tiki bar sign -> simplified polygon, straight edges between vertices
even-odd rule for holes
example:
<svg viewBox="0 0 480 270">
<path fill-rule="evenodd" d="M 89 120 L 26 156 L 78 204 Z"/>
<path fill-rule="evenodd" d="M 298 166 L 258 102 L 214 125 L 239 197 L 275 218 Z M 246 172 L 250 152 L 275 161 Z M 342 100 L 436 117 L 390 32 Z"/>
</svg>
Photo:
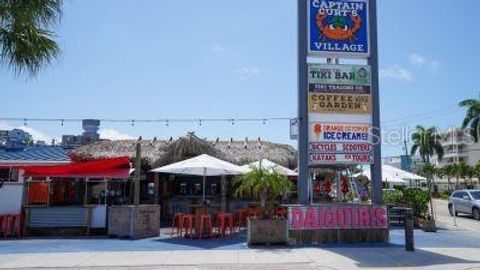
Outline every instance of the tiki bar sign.
<svg viewBox="0 0 480 270">
<path fill-rule="evenodd" d="M 309 50 L 311 54 L 316 54 L 326 56 L 347 56 L 359 58 L 365 58 L 369 56 L 369 45 L 368 41 L 369 37 L 368 20 L 368 2 L 364 0 L 309 0 L 309 10 L 308 14 L 309 18 Z"/>
<path fill-rule="evenodd" d="M 331 229 L 388 229 L 387 206 L 358 206 L 326 205 L 324 206 L 290 206 L 288 210 L 289 220 L 289 230 L 308 230 Z"/>
<path fill-rule="evenodd" d="M 361 94 L 371 94 L 371 75 L 370 66 L 342 65 L 309 64 L 308 68 L 309 80 L 308 78 L 309 86 L 309 92 L 324 93 L 338 93 Z"/>
</svg>

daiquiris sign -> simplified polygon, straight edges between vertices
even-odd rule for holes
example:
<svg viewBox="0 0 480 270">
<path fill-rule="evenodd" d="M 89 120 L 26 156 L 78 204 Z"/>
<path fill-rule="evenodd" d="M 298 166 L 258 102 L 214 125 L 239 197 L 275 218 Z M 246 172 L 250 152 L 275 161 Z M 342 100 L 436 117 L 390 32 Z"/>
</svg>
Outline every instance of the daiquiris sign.
<svg viewBox="0 0 480 270">
<path fill-rule="evenodd" d="M 310 54 L 315 54 L 327 57 L 347 56 L 358 58 L 368 58 L 370 50 L 369 46 L 368 11 L 368 4 L 367 0 L 309 0 L 309 17 L 308 21 L 309 27 L 309 50 Z"/>
<path fill-rule="evenodd" d="M 387 206 L 377 206 L 373 205 L 367 206 L 343 205 L 327 205 L 323 206 L 291 206 L 288 208 L 289 224 L 289 230 L 307 230 L 330 229 L 388 229 Z"/>
</svg>

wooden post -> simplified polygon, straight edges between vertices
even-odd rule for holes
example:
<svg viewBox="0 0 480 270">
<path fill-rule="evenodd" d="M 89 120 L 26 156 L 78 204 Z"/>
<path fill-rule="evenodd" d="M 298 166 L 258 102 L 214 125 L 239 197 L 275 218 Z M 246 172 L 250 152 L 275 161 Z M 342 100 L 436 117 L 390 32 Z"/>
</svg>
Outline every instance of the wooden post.
<svg viewBox="0 0 480 270">
<path fill-rule="evenodd" d="M 136 148 L 135 167 L 135 173 L 134 198 L 134 205 L 136 206 L 140 205 L 140 188 L 141 168 L 141 143 L 140 141 L 136 143 Z"/>
<path fill-rule="evenodd" d="M 159 173 L 154 173 L 154 183 L 155 187 L 154 200 L 155 204 L 160 204 L 160 188 Z"/>
</svg>

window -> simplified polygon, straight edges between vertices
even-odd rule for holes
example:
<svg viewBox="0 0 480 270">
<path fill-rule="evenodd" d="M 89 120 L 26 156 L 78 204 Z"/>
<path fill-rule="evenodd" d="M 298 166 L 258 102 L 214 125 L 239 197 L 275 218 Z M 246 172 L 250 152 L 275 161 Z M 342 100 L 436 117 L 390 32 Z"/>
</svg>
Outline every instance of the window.
<svg viewBox="0 0 480 270">
<path fill-rule="evenodd" d="M 7 182 L 18 182 L 19 180 L 19 171 L 18 169 L 6 168 L 0 168 L 0 181 Z"/>
<path fill-rule="evenodd" d="M 453 195 L 454 198 L 464 198 L 462 197 L 468 195 L 464 192 L 458 191 L 460 192 L 455 192 Z"/>
<path fill-rule="evenodd" d="M 472 197 L 476 200 L 480 200 L 480 191 L 471 191 L 470 193 Z"/>
</svg>

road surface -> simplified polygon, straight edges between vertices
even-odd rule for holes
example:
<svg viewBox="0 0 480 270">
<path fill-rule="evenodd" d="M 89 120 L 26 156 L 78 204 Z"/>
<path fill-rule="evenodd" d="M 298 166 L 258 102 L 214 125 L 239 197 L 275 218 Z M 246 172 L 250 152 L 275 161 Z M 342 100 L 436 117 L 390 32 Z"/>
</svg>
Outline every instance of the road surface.
<svg viewBox="0 0 480 270">
<path fill-rule="evenodd" d="M 453 216 L 452 218 L 448 211 L 448 200 L 434 200 L 434 206 L 436 214 L 436 219 L 438 224 L 441 228 L 445 228 L 451 230 L 462 230 L 474 232 L 480 235 L 480 221 L 475 221 L 472 217 L 467 215 L 461 214 L 456 218 L 456 227 L 455 225 Z"/>
</svg>

